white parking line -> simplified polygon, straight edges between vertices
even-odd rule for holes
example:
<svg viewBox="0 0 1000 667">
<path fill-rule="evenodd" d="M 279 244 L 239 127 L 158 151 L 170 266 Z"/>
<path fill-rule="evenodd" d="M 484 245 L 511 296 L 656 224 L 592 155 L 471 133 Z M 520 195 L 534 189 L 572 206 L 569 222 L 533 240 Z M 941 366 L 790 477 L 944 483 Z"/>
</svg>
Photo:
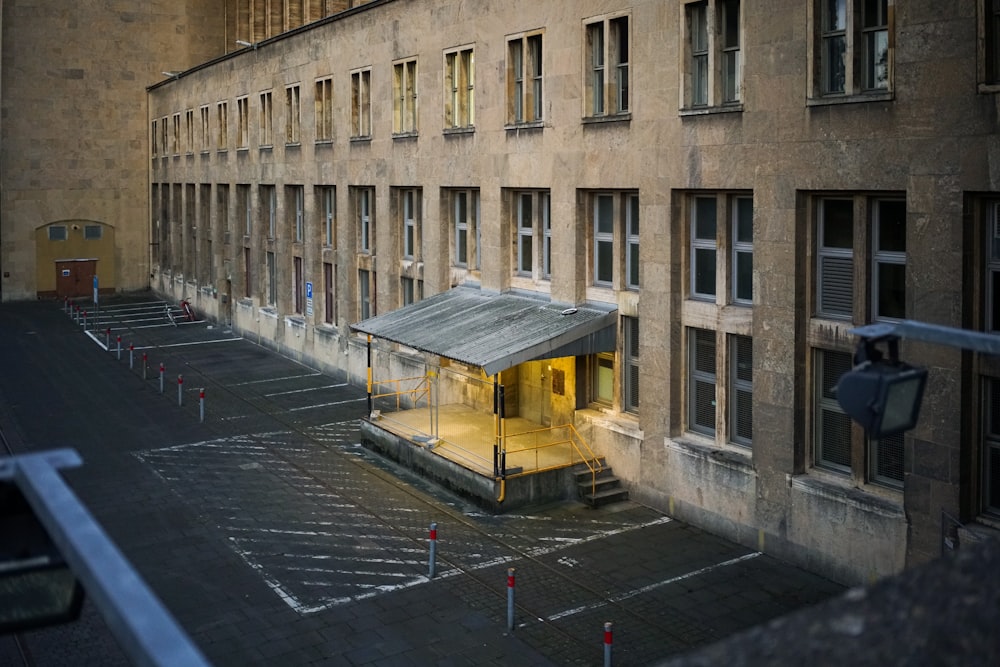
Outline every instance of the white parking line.
<svg viewBox="0 0 1000 667">
<path fill-rule="evenodd" d="M 327 385 L 302 389 L 298 389 L 281 392 L 277 392 L 263 395 L 265 397 L 272 397 L 320 390 L 332 388 L 338 388 L 348 386 L 349 383 L 341 383 L 337 384 Z"/>
<path fill-rule="evenodd" d="M 236 338 L 218 339 L 203 341 L 198 341 L 161 345 L 134 347 L 135 350 L 157 349 L 166 348 L 179 347 L 217 343 L 233 342 L 243 340 L 240 336 Z"/>
<path fill-rule="evenodd" d="M 243 382 L 232 384 L 226 386 L 234 387 L 250 385 L 264 383 L 273 382 L 310 377 L 321 375 L 320 371 L 311 373 L 273 378 L 268 378 Z"/>
</svg>

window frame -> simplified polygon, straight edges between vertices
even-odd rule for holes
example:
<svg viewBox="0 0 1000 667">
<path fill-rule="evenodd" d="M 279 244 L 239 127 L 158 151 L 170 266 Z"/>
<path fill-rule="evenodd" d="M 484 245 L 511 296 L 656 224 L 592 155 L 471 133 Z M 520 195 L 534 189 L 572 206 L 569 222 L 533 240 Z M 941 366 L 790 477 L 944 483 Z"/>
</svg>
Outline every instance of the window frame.
<svg viewBox="0 0 1000 667">
<path fill-rule="evenodd" d="M 273 148 L 273 90 L 266 90 L 259 93 L 259 122 L 258 129 L 259 131 L 258 144 L 259 149 L 265 150 Z"/>
<path fill-rule="evenodd" d="M 216 147 L 218 152 L 225 152 L 228 148 L 228 101 L 224 100 L 218 102 L 216 106 L 217 128 L 217 140 Z"/>
<path fill-rule="evenodd" d="M 301 85 L 297 83 L 285 87 L 285 112 L 286 128 L 285 144 L 291 146 L 299 145 L 301 141 Z"/>
<path fill-rule="evenodd" d="M 744 78 L 743 70 L 745 37 L 743 4 L 741 0 L 681 0 L 679 24 L 683 32 L 680 53 L 680 113 L 684 115 L 742 110 Z"/>
<path fill-rule="evenodd" d="M 621 317 L 622 325 L 622 388 L 621 395 L 622 411 L 630 414 L 637 415 L 640 409 L 640 353 L 641 349 L 640 330 L 640 320 L 638 316 L 623 316 Z"/>
<path fill-rule="evenodd" d="M 688 431 L 715 438 L 717 431 L 718 359 L 717 361 L 718 331 L 696 327 L 688 327 L 686 332 L 687 364 L 687 392 L 686 401 L 687 427 Z M 708 345 L 707 339 L 699 341 L 699 334 L 711 334 L 711 354 L 706 357 L 711 359 L 711 371 L 699 367 L 699 344 Z M 711 387 L 710 407 L 699 403 L 699 383 Z M 711 424 L 702 423 L 700 409 L 711 411 Z"/>
<path fill-rule="evenodd" d="M 411 136 L 417 134 L 418 130 L 418 65 L 416 56 L 394 61 L 392 65 L 393 77 L 393 136 Z"/>
<path fill-rule="evenodd" d="M 372 136 L 371 85 L 371 67 L 354 69 L 350 72 L 351 82 L 351 139 L 361 141 L 370 140 Z"/>
<path fill-rule="evenodd" d="M 626 119 L 630 116 L 629 64 L 631 28 L 631 16 L 627 11 L 589 18 L 584 21 L 584 52 L 583 57 L 584 69 L 583 76 L 584 102 L 583 119 Z"/>
<path fill-rule="evenodd" d="M 527 125 L 538 126 L 544 122 L 544 29 L 531 31 L 507 36 L 506 43 L 507 103 L 506 124 L 508 128 Z"/>
<path fill-rule="evenodd" d="M 248 96 L 241 96 L 236 99 L 237 105 L 238 127 L 237 136 L 237 150 L 249 150 L 249 100 Z"/>
<path fill-rule="evenodd" d="M 813 0 L 809 3 L 810 37 L 807 105 L 834 104 L 840 102 L 882 101 L 892 99 L 894 86 L 895 18 L 888 0 L 879 0 L 876 23 L 868 23 L 866 0 Z M 876 72 L 880 69 L 884 72 L 884 79 L 874 80 Z M 873 39 L 879 43 L 880 49 L 876 52 L 871 49 Z M 830 67 L 835 62 L 839 67 Z"/>
<path fill-rule="evenodd" d="M 514 280 L 536 284 L 547 283 L 551 278 L 551 192 L 547 189 L 536 189 L 532 190 L 514 189 L 509 191 L 513 198 L 511 208 L 514 243 L 512 263 Z M 525 210 L 525 202 L 530 202 L 527 214 Z M 525 259 L 530 260 L 530 265 L 525 265 Z"/>
<path fill-rule="evenodd" d="M 469 271 L 481 271 L 480 194 L 479 188 L 449 189 L 449 207 L 453 229 L 452 240 L 452 266 Z M 465 260 L 462 259 L 461 252 L 464 238 Z M 464 200 L 465 217 L 463 217 L 460 203 Z"/>
<path fill-rule="evenodd" d="M 465 45 L 444 51 L 444 130 L 472 129 L 475 125 L 475 54 L 473 45 Z"/>
<path fill-rule="evenodd" d="M 334 138 L 333 105 L 333 76 L 328 76 L 315 80 L 314 110 L 315 124 L 315 143 L 321 143 L 333 142 Z"/>
<path fill-rule="evenodd" d="M 336 246 L 336 203 L 335 186 L 320 186 L 321 205 L 321 209 L 323 216 L 324 239 L 323 243 L 324 247 L 333 248 Z"/>
<path fill-rule="evenodd" d="M 421 261 L 420 212 L 420 206 L 421 200 L 419 188 L 398 188 L 397 193 L 399 204 L 399 212 L 402 230 L 401 240 L 402 244 L 402 258 L 406 260 Z"/>
<path fill-rule="evenodd" d="M 753 439 L 752 433 L 753 411 L 753 339 L 750 335 L 728 334 L 729 348 L 729 378 L 728 401 L 729 416 L 727 425 L 730 442 L 746 447 L 752 447 Z M 744 408 L 749 414 L 749 435 L 740 429 L 744 421 L 739 415 Z M 749 359 L 743 358 L 743 353 L 749 350 Z"/>
</svg>

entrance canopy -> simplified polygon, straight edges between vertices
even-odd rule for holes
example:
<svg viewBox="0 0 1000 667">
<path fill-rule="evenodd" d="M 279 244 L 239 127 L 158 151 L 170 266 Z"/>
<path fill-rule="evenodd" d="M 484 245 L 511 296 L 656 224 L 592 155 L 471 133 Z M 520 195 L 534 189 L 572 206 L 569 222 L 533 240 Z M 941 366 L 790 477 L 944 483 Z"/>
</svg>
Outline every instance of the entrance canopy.
<svg viewBox="0 0 1000 667">
<path fill-rule="evenodd" d="M 461 286 L 397 310 L 352 324 L 351 329 L 469 365 L 481 367 L 488 376 L 527 361 L 615 351 L 617 311 L 613 308 L 605 310 L 591 306 L 567 308 L 533 297 L 508 293 L 484 292 L 477 288 Z"/>
</svg>

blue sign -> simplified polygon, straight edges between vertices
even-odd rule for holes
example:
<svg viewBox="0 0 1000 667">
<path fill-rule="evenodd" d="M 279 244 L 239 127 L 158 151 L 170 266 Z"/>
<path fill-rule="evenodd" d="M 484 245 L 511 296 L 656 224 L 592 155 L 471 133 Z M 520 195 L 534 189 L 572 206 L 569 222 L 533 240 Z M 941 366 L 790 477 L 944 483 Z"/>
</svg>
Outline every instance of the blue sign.
<svg viewBox="0 0 1000 667">
<path fill-rule="evenodd" d="M 98 298 L 98 276 L 94 274 L 93 279 L 93 301 L 96 306 L 99 303 Z"/>
<path fill-rule="evenodd" d="M 313 283 L 309 281 L 305 282 L 306 296 L 307 299 L 313 299 Z M 96 276 L 95 278 L 95 287 L 96 285 Z"/>
</svg>

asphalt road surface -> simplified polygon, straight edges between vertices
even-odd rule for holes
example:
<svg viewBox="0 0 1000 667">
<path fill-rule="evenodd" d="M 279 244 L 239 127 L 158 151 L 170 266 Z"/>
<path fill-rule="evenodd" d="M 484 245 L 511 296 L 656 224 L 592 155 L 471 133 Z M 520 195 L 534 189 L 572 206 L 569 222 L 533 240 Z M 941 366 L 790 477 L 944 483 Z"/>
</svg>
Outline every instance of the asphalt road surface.
<svg viewBox="0 0 1000 667">
<path fill-rule="evenodd" d="M 512 514 L 490 515 L 362 448 L 357 424 L 367 408 L 363 388 L 276 354 L 215 324 L 179 320 L 179 311 L 149 293 L 109 299 L 98 318 L 88 314 L 88 332 L 60 302 L 0 304 L 0 429 L 14 454 L 71 446 L 83 457 L 84 466 L 64 472 L 67 482 L 212 665 L 595 665 L 604 662 L 604 622 L 612 622 L 614 665 L 649 665 L 841 592 L 842 587 L 763 554 L 713 536 L 631 501 L 595 510 L 573 501 Z M 133 665 L 90 600 L 76 623 L 0 637 L 0 665 Z M 507 630 L 507 569 L 515 567 L 515 629 Z M 434 521 L 438 531 L 435 577 L 429 578 L 429 526 Z M 205 391 L 204 422 L 198 398 Z M 166 367 L 161 392 L 159 363 Z"/>
</svg>

